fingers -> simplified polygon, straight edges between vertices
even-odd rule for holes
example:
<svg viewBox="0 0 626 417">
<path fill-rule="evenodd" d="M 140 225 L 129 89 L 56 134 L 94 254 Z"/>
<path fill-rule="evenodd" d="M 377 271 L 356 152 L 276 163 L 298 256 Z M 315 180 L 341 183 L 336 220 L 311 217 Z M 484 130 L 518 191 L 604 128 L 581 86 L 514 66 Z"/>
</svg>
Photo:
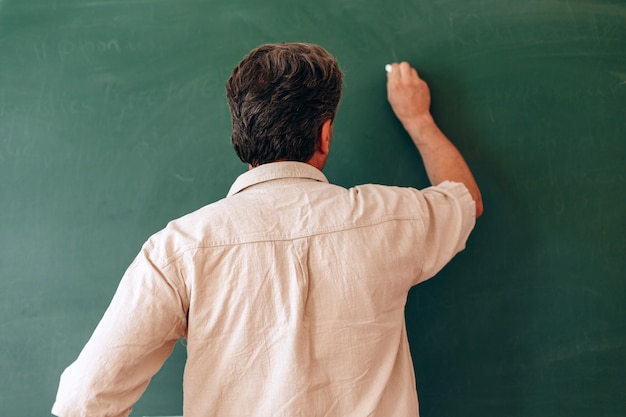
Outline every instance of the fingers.
<svg viewBox="0 0 626 417">
<path fill-rule="evenodd" d="M 416 70 L 411 67 L 407 62 L 403 62 L 399 64 L 399 69 L 400 77 L 403 78 L 410 78 L 416 76 Z"/>
<path fill-rule="evenodd" d="M 419 78 L 418 74 L 415 68 L 411 67 L 408 62 L 402 62 L 400 63 L 395 63 L 389 64 L 386 68 L 388 69 L 387 74 L 388 78 L 399 78 L 403 79 L 404 78 L 408 79 L 413 78 Z"/>
</svg>

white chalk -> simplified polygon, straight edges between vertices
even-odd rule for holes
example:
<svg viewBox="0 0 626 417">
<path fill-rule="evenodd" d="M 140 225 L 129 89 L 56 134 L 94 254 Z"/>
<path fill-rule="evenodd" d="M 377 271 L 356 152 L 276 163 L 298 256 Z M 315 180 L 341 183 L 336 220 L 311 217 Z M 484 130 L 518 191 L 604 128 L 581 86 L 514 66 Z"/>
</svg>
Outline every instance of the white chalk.
<svg viewBox="0 0 626 417">
<path fill-rule="evenodd" d="M 388 74 L 389 73 L 392 71 L 392 66 L 390 64 L 386 64 L 388 65 L 385 65 L 385 70 Z"/>
</svg>

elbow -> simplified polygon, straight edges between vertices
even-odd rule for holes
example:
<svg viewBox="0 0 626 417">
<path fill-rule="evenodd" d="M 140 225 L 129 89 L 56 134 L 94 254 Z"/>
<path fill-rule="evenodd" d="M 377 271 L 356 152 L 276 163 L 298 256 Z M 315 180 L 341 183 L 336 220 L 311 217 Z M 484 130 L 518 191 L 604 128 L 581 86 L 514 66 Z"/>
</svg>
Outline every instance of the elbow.
<svg viewBox="0 0 626 417">
<path fill-rule="evenodd" d="M 475 215 L 476 219 L 480 218 L 482 216 L 484 208 L 483 209 L 483 204 L 482 200 L 479 195 L 479 197 L 475 200 L 476 213 Z"/>
<path fill-rule="evenodd" d="M 477 204 L 476 211 L 476 219 L 480 218 L 482 216 L 483 212 L 483 208 L 482 203 L 479 207 Z"/>
</svg>

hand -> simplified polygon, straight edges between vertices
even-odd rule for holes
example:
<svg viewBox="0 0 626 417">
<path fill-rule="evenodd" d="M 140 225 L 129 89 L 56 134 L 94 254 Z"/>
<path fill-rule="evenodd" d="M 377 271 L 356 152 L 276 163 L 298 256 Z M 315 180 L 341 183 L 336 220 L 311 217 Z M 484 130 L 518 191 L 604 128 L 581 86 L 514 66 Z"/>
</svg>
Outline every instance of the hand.
<svg viewBox="0 0 626 417">
<path fill-rule="evenodd" d="M 388 100 L 394 112 L 400 121 L 407 129 L 423 122 L 432 123 L 432 118 L 430 114 L 430 94 L 428 86 L 419 76 L 416 70 L 406 62 L 391 64 L 391 71 L 387 73 L 387 86 Z"/>
</svg>

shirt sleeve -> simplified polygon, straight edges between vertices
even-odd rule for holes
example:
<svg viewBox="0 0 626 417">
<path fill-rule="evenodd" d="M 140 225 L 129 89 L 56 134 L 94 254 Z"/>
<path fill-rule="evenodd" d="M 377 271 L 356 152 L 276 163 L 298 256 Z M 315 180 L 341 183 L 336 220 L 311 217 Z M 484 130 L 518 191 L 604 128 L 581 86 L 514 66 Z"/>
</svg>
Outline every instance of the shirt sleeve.
<svg viewBox="0 0 626 417">
<path fill-rule="evenodd" d="M 422 273 L 420 275 L 420 282 L 432 277 L 439 271 L 459 252 L 463 250 L 470 233 L 475 225 L 475 203 L 466 187 L 460 183 L 446 181 L 438 185 L 421 190 L 425 214 L 424 218 L 425 238 Z"/>
<path fill-rule="evenodd" d="M 109 307 L 76 361 L 63 372 L 52 413 L 61 417 L 128 416 L 132 406 L 144 392 L 151 378 L 160 368 L 172 351 L 177 340 L 185 335 L 187 303 L 183 282 L 168 279 L 163 270 L 155 265 L 144 248 L 125 273 Z"/>
</svg>

